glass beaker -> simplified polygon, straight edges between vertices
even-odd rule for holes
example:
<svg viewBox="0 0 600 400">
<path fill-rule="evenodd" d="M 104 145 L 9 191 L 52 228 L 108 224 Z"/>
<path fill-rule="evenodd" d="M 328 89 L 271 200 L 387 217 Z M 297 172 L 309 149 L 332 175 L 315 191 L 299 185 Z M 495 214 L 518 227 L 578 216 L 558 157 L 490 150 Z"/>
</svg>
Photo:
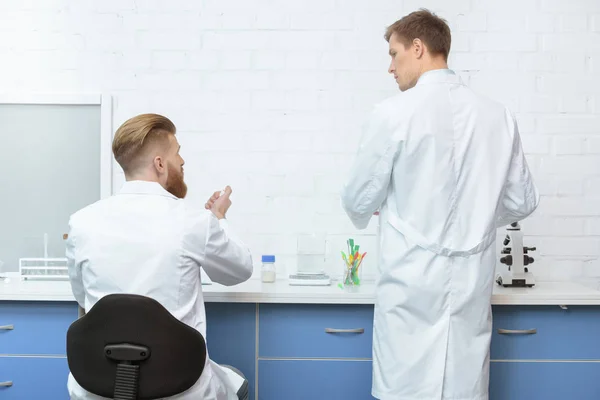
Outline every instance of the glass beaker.
<svg viewBox="0 0 600 400">
<path fill-rule="evenodd" d="M 316 234 L 300 234 L 297 238 L 297 273 L 318 273 L 325 272 L 325 239 L 324 235 L 315 233 Z"/>
</svg>

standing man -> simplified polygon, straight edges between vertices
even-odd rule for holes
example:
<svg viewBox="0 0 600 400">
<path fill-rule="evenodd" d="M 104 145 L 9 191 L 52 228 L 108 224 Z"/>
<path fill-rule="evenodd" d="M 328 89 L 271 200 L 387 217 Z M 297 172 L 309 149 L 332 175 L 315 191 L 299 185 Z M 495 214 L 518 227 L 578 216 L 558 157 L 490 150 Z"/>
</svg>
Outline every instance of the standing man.
<svg viewBox="0 0 600 400">
<path fill-rule="evenodd" d="M 492 325 L 491 300 L 496 262 L 495 241 L 497 228 L 525 218 L 538 207 L 539 197 L 524 156 L 516 122 L 510 111 L 500 104 L 470 90 L 447 65 L 452 35 L 446 21 L 424 9 L 410 14 L 391 25 L 386 33 L 391 60 L 390 71 L 402 92 L 376 106 L 367 123 L 356 161 L 342 192 L 343 207 L 357 228 L 366 228 L 373 214 L 380 211 L 380 278 L 377 284 L 373 344 L 373 397 L 384 400 L 488 400 L 489 352 Z"/>
<path fill-rule="evenodd" d="M 226 285 L 234 285 L 248 280 L 254 270 L 250 250 L 233 235 L 225 218 L 230 205 L 231 188 L 227 187 L 223 194 L 216 192 L 201 210 L 196 210 L 183 201 L 187 191 L 183 169 L 184 161 L 179 152 L 180 146 L 175 136 L 176 128 L 170 120 L 161 115 L 143 114 L 126 121 L 116 132 L 113 143 L 113 152 L 116 160 L 124 170 L 126 181 L 119 194 L 90 205 L 71 216 L 66 252 L 72 289 L 77 302 L 87 312 L 105 295 L 116 293 L 138 294 L 157 300 L 179 320 L 197 330 L 206 338 L 206 318 L 201 283 L 201 266 L 212 281 Z M 238 399 L 238 389 L 228 377 L 237 382 L 244 381 L 216 364 L 207 357 L 204 372 L 193 387 L 172 399 L 189 400 L 227 400 Z M 85 391 L 70 374 L 68 384 L 71 399 L 93 400 L 102 398 Z"/>
</svg>

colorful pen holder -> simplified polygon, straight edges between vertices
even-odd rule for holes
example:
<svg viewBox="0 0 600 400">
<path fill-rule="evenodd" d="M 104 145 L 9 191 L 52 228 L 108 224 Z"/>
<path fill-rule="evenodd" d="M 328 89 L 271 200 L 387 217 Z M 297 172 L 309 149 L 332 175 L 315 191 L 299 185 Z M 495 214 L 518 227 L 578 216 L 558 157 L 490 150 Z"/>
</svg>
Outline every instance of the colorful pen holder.
<svg viewBox="0 0 600 400">
<path fill-rule="evenodd" d="M 361 246 L 355 245 L 353 238 L 347 241 L 348 251 L 347 255 L 343 250 L 341 253 L 344 266 L 342 277 L 342 285 L 347 288 L 354 288 L 360 286 L 362 273 L 361 266 L 364 259 L 367 253 L 361 254 L 359 251 Z"/>
</svg>

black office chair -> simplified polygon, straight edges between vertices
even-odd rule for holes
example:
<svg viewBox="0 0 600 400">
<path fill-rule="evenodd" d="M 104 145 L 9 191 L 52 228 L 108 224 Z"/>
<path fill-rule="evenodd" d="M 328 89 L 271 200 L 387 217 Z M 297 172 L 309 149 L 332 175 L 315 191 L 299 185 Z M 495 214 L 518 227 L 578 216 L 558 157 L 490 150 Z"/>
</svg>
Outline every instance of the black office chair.
<svg viewBox="0 0 600 400">
<path fill-rule="evenodd" d="M 159 303 L 153 299 L 143 296 L 127 294 L 112 294 L 104 297 L 96 303 L 89 312 L 70 326 L 67 333 L 67 357 L 70 370 L 76 381 L 87 391 L 100 396 L 117 400 L 157 399 L 171 396 L 184 392 L 193 386 L 202 374 L 207 354 L 205 340 L 199 332 L 176 319 Z"/>
</svg>

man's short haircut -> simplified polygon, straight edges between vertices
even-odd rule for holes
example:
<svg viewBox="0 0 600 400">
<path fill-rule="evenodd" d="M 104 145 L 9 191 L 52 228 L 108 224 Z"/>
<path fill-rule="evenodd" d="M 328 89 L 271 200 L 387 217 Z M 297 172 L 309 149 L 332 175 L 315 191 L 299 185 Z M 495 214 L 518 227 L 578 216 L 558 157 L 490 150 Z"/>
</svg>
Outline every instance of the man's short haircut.
<svg viewBox="0 0 600 400">
<path fill-rule="evenodd" d="M 176 133 L 176 127 L 169 119 L 161 115 L 155 114 L 141 114 L 130 119 L 123 123 L 115 133 L 112 145 L 112 150 L 115 158 L 126 174 L 134 171 L 140 167 L 140 156 L 144 154 L 146 150 L 155 144 L 162 142 L 167 143 L 168 135 Z"/>
<path fill-rule="evenodd" d="M 446 20 L 443 19 L 426 9 L 421 9 L 405 16 L 388 27 L 385 34 L 385 38 L 388 43 L 393 33 L 397 35 L 399 41 L 407 48 L 411 45 L 414 39 L 418 38 L 423 42 L 431 54 L 436 55 L 442 55 L 447 61 L 451 46 L 451 32 Z"/>
</svg>

